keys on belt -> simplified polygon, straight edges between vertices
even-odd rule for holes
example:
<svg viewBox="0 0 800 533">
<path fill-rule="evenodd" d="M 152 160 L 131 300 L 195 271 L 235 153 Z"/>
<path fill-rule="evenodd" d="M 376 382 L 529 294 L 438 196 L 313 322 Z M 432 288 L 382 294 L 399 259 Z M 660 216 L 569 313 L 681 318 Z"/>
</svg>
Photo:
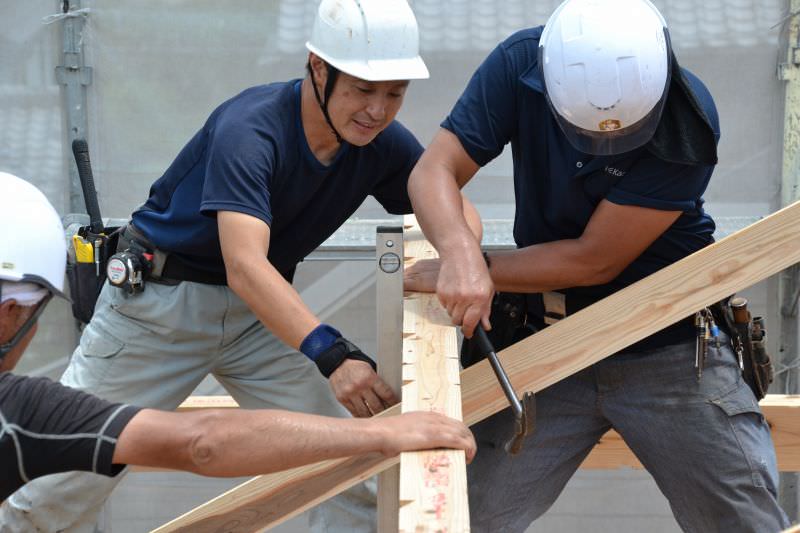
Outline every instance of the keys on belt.
<svg viewBox="0 0 800 533">
<path fill-rule="evenodd" d="M 696 376 L 698 381 L 701 379 L 707 357 L 709 345 L 712 341 L 718 354 L 721 345 L 720 340 L 720 330 L 714 319 L 712 312 L 707 307 L 695 313 L 696 344 L 695 363 Z"/>
</svg>

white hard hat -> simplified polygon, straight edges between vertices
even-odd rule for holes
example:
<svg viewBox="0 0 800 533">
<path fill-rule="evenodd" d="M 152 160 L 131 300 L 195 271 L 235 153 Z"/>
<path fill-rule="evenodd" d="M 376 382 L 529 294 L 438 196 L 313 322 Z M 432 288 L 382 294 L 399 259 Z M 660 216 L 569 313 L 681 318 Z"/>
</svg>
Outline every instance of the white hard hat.
<svg viewBox="0 0 800 533">
<path fill-rule="evenodd" d="M 369 81 L 425 79 L 429 77 L 428 69 L 419 54 L 419 31 L 415 17 L 406 0 L 321 0 L 310 39 L 306 44 L 307 49 L 339 70 L 355 77 Z"/>
<path fill-rule="evenodd" d="M 60 217 L 42 192 L 30 183 L 8 173 L 0 172 L 0 190 L 3 194 L 0 198 L 0 281 L 33 282 L 49 290 L 55 295 L 64 297 L 63 287 L 67 254 L 65 236 Z"/>
<path fill-rule="evenodd" d="M 540 40 L 539 61 L 548 100 L 564 133 L 576 149 L 593 155 L 611 155 L 626 152 L 642 146 L 652 138 L 661 117 L 670 81 L 672 51 L 665 20 L 649 0 L 566 0 L 554 12 L 546 24 Z"/>
</svg>

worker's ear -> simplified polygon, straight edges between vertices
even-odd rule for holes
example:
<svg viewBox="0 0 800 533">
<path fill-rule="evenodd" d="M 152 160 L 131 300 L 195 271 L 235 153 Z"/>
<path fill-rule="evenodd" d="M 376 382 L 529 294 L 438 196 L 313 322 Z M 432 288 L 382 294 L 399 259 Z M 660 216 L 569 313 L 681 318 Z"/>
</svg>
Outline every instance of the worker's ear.
<svg viewBox="0 0 800 533">
<path fill-rule="evenodd" d="M 31 314 L 24 311 L 25 308 L 19 305 L 16 300 L 10 299 L 0 304 L 0 345 L 7 343 L 16 335 L 29 316 Z M 29 330 L 4 356 L 0 363 L 0 372 L 12 371 L 35 335 L 38 328 L 38 324 L 34 323 Z"/>
<path fill-rule="evenodd" d="M 17 320 L 18 306 L 17 302 L 13 298 L 0 303 L 0 343 L 5 342 L 12 337 L 14 333 L 16 333 Z"/>
<path fill-rule="evenodd" d="M 308 60 L 310 68 L 313 72 L 314 78 L 321 95 L 324 93 L 324 89 L 327 82 L 328 72 L 327 65 L 325 61 L 313 53 L 309 52 Z"/>
</svg>

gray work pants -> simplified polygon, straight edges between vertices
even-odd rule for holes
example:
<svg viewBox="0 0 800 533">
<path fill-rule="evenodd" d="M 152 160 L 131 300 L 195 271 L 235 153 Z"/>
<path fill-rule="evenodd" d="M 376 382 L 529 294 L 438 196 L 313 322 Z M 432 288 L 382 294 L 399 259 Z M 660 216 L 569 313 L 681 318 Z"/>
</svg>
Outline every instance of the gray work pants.
<svg viewBox="0 0 800 533">
<path fill-rule="evenodd" d="M 61 382 L 66 385 L 92 393 L 111 401 L 167 410 L 174 410 L 210 372 L 243 408 L 276 408 L 340 417 L 350 416 L 333 395 L 328 384 L 312 362 L 280 341 L 265 329 L 241 299 L 227 287 L 184 282 L 176 285 L 147 284 L 145 292 L 131 296 L 107 284 L 102 290 L 93 319 L 84 331 Z M 33 481 L 12 495 L 0 508 L 0 531 L 17 533 L 63 531 L 72 533 L 93 531 L 97 516 L 105 500 L 123 475 L 114 478 L 75 472 L 44 477 Z M 374 483 L 368 489 L 363 483 L 319 506 L 310 513 L 312 530 L 329 533 L 345 533 L 375 530 Z"/>
<path fill-rule="evenodd" d="M 511 458 L 503 451 L 503 443 L 513 429 L 513 419 L 508 408 L 473 427 L 479 448 L 475 461 L 468 468 L 470 515 L 473 532 L 521 532 L 553 504 L 567 482 L 603 434 L 612 427 L 617 430 L 654 479 L 670 505 L 677 522 L 684 531 L 700 533 L 723 532 L 775 533 L 789 524 L 776 500 L 777 470 L 775 453 L 769 429 L 749 387 L 742 381 L 736 357 L 725 342 L 719 351 L 713 346 L 709 349 L 706 367 L 699 382 L 694 370 L 695 344 L 691 341 L 646 352 L 615 355 L 567 378 L 537 394 L 537 417 L 535 434 L 527 440 L 521 454 Z"/>
</svg>

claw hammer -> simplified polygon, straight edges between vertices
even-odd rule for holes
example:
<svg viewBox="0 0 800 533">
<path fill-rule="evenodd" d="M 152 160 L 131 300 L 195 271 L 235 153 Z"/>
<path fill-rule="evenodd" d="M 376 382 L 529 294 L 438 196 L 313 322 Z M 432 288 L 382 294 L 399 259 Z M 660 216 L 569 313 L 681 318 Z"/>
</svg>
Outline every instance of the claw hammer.
<svg viewBox="0 0 800 533">
<path fill-rule="evenodd" d="M 515 429 L 514 434 L 505 445 L 505 451 L 511 455 L 515 455 L 521 451 L 526 436 L 533 433 L 535 425 L 536 410 L 534 393 L 526 391 L 520 400 L 513 388 L 508 377 L 499 360 L 493 346 L 480 322 L 475 328 L 474 337 L 480 352 L 486 354 L 499 383 L 509 402 L 515 419 Z"/>
</svg>

